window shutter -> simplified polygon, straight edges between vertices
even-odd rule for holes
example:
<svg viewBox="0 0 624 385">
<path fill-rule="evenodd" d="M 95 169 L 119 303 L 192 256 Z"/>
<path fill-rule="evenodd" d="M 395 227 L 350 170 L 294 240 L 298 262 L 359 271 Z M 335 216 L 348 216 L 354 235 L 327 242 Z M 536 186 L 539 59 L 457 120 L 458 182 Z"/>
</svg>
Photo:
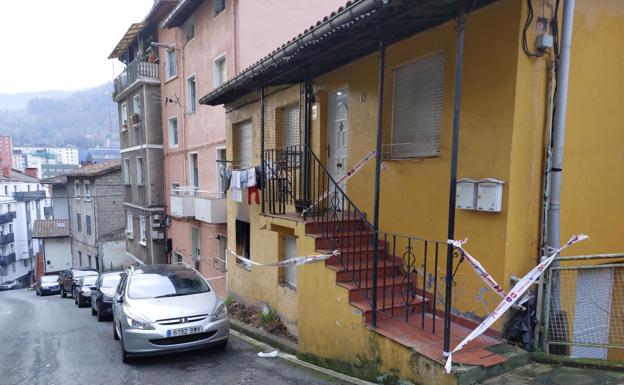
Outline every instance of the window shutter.
<svg viewBox="0 0 624 385">
<path fill-rule="evenodd" d="M 250 120 L 246 122 L 240 123 L 235 126 L 236 130 L 236 136 L 237 152 L 239 164 L 239 168 L 245 168 L 251 166 L 253 161 L 252 152 L 252 124 Z"/>
<path fill-rule="evenodd" d="M 440 133 L 442 109 L 443 105 L 444 54 L 440 53 L 420 60 L 397 69 L 394 72 L 394 91 L 391 158 L 427 157 L 440 155 Z"/>
<path fill-rule="evenodd" d="M 279 145 L 279 147 L 293 146 L 300 144 L 300 112 L 298 103 L 281 109 L 280 120 Z"/>
</svg>

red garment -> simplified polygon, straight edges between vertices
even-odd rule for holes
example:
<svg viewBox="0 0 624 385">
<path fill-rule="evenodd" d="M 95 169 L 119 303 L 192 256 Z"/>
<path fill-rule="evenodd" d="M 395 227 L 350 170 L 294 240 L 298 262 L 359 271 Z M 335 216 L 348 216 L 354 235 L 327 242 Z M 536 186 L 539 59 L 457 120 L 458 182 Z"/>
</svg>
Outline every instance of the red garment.
<svg viewBox="0 0 624 385">
<path fill-rule="evenodd" d="M 260 203 L 259 189 L 257 185 L 256 186 L 250 187 L 248 189 L 248 205 L 251 205 L 252 198 L 252 194 L 255 193 L 255 203 L 259 205 Z"/>
</svg>

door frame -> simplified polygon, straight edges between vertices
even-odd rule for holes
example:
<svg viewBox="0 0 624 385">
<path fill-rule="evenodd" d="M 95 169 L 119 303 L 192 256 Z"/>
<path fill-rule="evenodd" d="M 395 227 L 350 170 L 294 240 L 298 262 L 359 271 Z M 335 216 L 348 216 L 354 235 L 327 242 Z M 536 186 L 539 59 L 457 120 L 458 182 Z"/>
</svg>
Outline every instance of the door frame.
<svg viewBox="0 0 624 385">
<path fill-rule="evenodd" d="M 349 98 L 349 84 L 344 84 L 327 92 L 327 116 L 325 133 L 326 141 L 324 151 L 325 155 L 326 167 L 331 176 L 331 172 L 330 160 L 331 156 L 327 156 L 327 150 L 330 145 L 330 138 L 331 136 L 329 131 L 333 125 L 331 119 L 331 108 L 330 102 L 332 94 L 336 94 L 341 91 L 346 91 L 347 100 L 348 114 L 350 114 L 350 107 L 348 102 Z M 346 159 L 348 160 L 348 151 L 350 143 L 350 138 L 348 135 L 347 140 L 347 154 Z M 346 194 L 346 184 L 341 187 Z M 350 115 L 348 115 L 347 120 L 350 121 Z M 347 168 L 347 165 L 344 165 L 345 169 Z M 334 178 L 334 175 L 331 177 Z"/>
</svg>

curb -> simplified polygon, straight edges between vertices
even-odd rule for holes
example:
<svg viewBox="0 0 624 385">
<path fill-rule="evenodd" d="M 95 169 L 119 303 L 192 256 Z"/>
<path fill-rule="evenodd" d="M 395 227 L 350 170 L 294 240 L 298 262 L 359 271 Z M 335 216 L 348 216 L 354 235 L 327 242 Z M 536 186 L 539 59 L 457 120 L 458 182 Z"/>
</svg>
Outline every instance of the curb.
<svg viewBox="0 0 624 385">
<path fill-rule="evenodd" d="M 301 360 L 292 354 L 279 352 L 278 357 L 294 365 L 321 373 L 339 380 L 356 385 L 376 385 L 370 382 L 353 377 L 321 367 L 309 363 Z M 243 331 L 238 331 L 236 327 L 232 327 L 230 331 L 231 335 L 240 339 L 265 351 L 272 350 L 275 348 L 274 347 L 264 342 L 259 341 L 249 336 Z M 231 326 L 235 326 L 232 322 Z M 248 326 L 245 330 L 249 330 Z"/>
<path fill-rule="evenodd" d="M 294 355 L 298 354 L 298 348 L 297 344 L 284 338 L 273 335 L 261 329 L 249 325 L 237 320 L 230 318 L 230 328 L 253 338 L 261 342 L 268 344 L 277 348 L 284 352 Z"/>
<path fill-rule="evenodd" d="M 613 371 L 624 372 L 624 364 L 620 361 L 612 361 L 576 358 L 539 352 L 534 352 L 529 355 L 532 361 L 544 364 L 561 365 L 571 367 L 586 368 L 591 369 Z"/>
</svg>

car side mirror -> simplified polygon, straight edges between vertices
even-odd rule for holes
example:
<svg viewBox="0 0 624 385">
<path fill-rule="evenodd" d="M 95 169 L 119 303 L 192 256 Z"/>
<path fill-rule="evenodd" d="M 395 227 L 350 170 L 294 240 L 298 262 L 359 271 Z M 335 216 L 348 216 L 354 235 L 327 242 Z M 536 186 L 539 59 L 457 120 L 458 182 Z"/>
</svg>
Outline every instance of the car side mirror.
<svg viewBox="0 0 624 385">
<path fill-rule="evenodd" d="M 95 286 L 90 286 L 90 290 L 95 290 L 98 288 Z"/>
<path fill-rule="evenodd" d="M 123 297 L 120 295 L 118 295 L 115 299 L 116 302 L 119 303 L 123 303 Z"/>
</svg>

